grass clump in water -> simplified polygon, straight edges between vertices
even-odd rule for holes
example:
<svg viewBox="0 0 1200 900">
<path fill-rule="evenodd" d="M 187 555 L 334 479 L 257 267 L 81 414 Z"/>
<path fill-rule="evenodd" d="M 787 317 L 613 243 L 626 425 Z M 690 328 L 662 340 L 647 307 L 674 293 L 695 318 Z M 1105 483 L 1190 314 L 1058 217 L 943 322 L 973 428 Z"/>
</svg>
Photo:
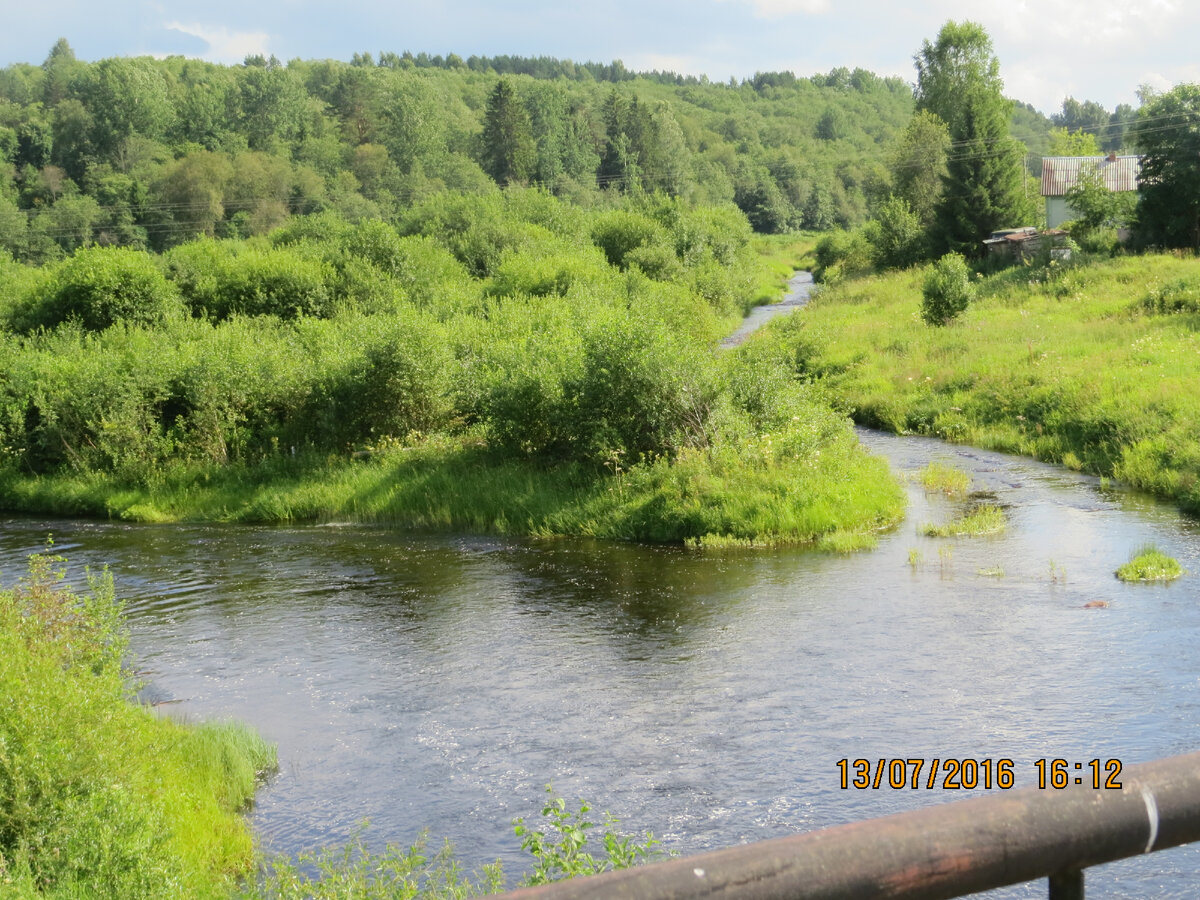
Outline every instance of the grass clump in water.
<svg viewBox="0 0 1200 900">
<path fill-rule="evenodd" d="M 1119 567 L 1114 574 L 1122 581 L 1168 581 L 1176 579 L 1184 573 L 1178 561 L 1162 552 L 1154 545 L 1143 545 L 1132 555 L 1130 561 Z"/>
<path fill-rule="evenodd" d="M 1006 527 L 1006 520 L 1001 509 L 993 505 L 983 505 L 963 516 L 943 525 L 927 524 L 922 528 L 922 533 L 930 537 L 973 536 L 981 536 L 1003 532 Z"/>
<path fill-rule="evenodd" d="M 970 489 L 971 479 L 967 472 L 936 461 L 930 463 L 916 474 L 915 478 L 924 488 L 928 492 L 938 492 L 953 496 L 962 496 Z"/>
<path fill-rule="evenodd" d="M 127 641 L 110 576 L 88 577 L 88 591 L 77 594 L 65 581 L 60 558 L 36 553 L 31 559 L 28 578 L 0 594 L 0 879 L 6 896 L 158 898 L 226 896 L 253 865 L 252 839 L 240 811 L 253 795 L 260 774 L 275 766 L 274 750 L 245 728 L 231 724 L 188 727 L 159 716 L 133 700 L 133 687 L 122 666 Z"/>
</svg>

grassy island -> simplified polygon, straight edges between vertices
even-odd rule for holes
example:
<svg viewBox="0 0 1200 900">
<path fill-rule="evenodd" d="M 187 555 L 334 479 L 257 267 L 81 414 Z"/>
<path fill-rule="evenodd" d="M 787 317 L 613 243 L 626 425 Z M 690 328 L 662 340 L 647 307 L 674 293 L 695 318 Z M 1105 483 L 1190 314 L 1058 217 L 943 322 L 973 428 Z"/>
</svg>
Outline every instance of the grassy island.
<svg viewBox="0 0 1200 900">
<path fill-rule="evenodd" d="M 587 210 L 533 189 L 438 195 L 389 224 L 376 218 L 352 222 L 332 213 L 297 218 L 259 238 L 194 240 L 157 253 L 95 246 L 43 267 L 0 264 L 0 509 L 155 521 L 372 521 L 410 528 L 704 543 L 778 544 L 870 533 L 899 519 L 903 494 L 883 462 L 867 455 L 820 388 L 797 380 L 789 346 L 768 336 L 724 353 L 715 348 L 748 308 L 780 290 L 787 246 L 754 237 L 737 208 L 696 206 L 641 194 Z"/>
</svg>

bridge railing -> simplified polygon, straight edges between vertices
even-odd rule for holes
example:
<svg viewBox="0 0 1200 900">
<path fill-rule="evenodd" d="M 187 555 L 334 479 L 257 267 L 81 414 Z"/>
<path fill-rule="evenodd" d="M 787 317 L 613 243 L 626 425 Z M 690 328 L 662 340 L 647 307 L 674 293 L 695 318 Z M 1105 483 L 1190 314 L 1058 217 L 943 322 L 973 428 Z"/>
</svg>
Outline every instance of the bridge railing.
<svg viewBox="0 0 1200 900">
<path fill-rule="evenodd" d="M 777 900 L 860 900 L 867 898 L 951 898 L 1046 877 L 1051 900 L 1083 898 L 1085 868 L 1200 840 L 1200 752 L 1123 769 L 1118 790 L 1073 785 L 1062 790 L 1029 788 L 996 793 L 876 819 L 659 862 L 635 868 L 522 889 L 505 896 L 515 900 L 578 900 L 590 898 Z"/>
</svg>

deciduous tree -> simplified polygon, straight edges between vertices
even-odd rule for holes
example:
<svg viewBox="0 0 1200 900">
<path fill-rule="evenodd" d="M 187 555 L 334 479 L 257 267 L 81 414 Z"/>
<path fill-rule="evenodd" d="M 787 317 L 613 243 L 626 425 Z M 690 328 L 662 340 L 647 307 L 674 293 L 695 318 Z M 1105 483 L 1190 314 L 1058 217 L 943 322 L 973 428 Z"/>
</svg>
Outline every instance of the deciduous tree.
<svg viewBox="0 0 1200 900">
<path fill-rule="evenodd" d="M 1130 132 L 1143 157 L 1140 181 L 1140 198 L 1137 213 L 1137 236 L 1142 244 L 1200 249 L 1200 84 L 1182 84 L 1168 92 L 1151 98 L 1139 111 L 1139 115 Z"/>
</svg>

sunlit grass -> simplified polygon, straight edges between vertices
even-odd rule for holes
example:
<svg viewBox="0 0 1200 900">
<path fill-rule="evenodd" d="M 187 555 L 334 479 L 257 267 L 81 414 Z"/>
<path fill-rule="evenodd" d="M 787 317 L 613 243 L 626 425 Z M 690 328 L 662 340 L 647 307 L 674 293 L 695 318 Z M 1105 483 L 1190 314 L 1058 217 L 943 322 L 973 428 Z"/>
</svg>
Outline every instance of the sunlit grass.
<svg viewBox="0 0 1200 900">
<path fill-rule="evenodd" d="M 135 703 L 122 663 L 125 640 L 109 578 L 92 579 L 89 593 L 77 595 L 58 577 L 55 560 L 35 556 L 28 580 L 0 593 L 0 896 L 72 897 L 226 898 L 238 880 L 250 872 L 254 857 L 251 836 L 242 812 L 261 776 L 275 765 L 275 751 L 250 730 L 235 724 L 184 726 Z"/>
<path fill-rule="evenodd" d="M 359 459 L 323 456 L 275 459 L 258 465 L 178 469 L 154 487 L 124 485 L 106 476 L 0 477 L 0 495 L 8 508 L 153 522 L 186 521 L 269 523 L 348 521 L 382 523 L 409 530 L 546 536 L 571 535 L 653 542 L 767 546 L 812 543 L 832 534 L 824 546 L 840 551 L 873 542 L 865 536 L 902 518 L 904 498 L 885 462 L 866 453 L 847 431 L 821 447 L 815 457 L 764 459 L 756 448 L 713 448 L 635 464 L 615 475 L 572 464 L 553 466 L 499 457 L 468 439 L 439 438 Z"/>
<path fill-rule="evenodd" d="M 977 299 L 954 325 L 931 329 L 919 319 L 921 270 L 867 278 L 822 291 L 802 314 L 770 325 L 794 345 L 801 370 L 820 379 L 850 409 L 858 422 L 898 433 L 916 433 L 1026 455 L 1108 477 L 1177 500 L 1185 509 L 1200 509 L 1200 394 L 1194 388 L 1200 378 L 1200 314 L 1185 309 L 1169 314 L 1150 314 L 1146 299 L 1200 283 L 1200 260 L 1148 254 L 1051 269 L 1020 267 L 980 280 Z"/>
<path fill-rule="evenodd" d="M 1163 553 L 1155 545 L 1145 545 L 1136 550 L 1128 562 L 1120 566 L 1115 573 L 1116 577 L 1123 581 L 1171 581 L 1183 575 L 1183 569 L 1177 560 Z"/>
<path fill-rule="evenodd" d="M 964 494 L 969 490 L 971 483 L 970 474 L 948 465 L 936 461 L 929 463 L 926 467 L 915 474 L 915 479 L 929 492 L 938 492 L 953 496 L 959 496 Z"/>
<path fill-rule="evenodd" d="M 942 525 L 926 524 L 921 530 L 924 535 L 932 537 L 979 536 L 1001 533 L 1006 527 L 1006 519 L 1001 509 L 993 505 L 983 505 L 962 516 Z"/>
</svg>

